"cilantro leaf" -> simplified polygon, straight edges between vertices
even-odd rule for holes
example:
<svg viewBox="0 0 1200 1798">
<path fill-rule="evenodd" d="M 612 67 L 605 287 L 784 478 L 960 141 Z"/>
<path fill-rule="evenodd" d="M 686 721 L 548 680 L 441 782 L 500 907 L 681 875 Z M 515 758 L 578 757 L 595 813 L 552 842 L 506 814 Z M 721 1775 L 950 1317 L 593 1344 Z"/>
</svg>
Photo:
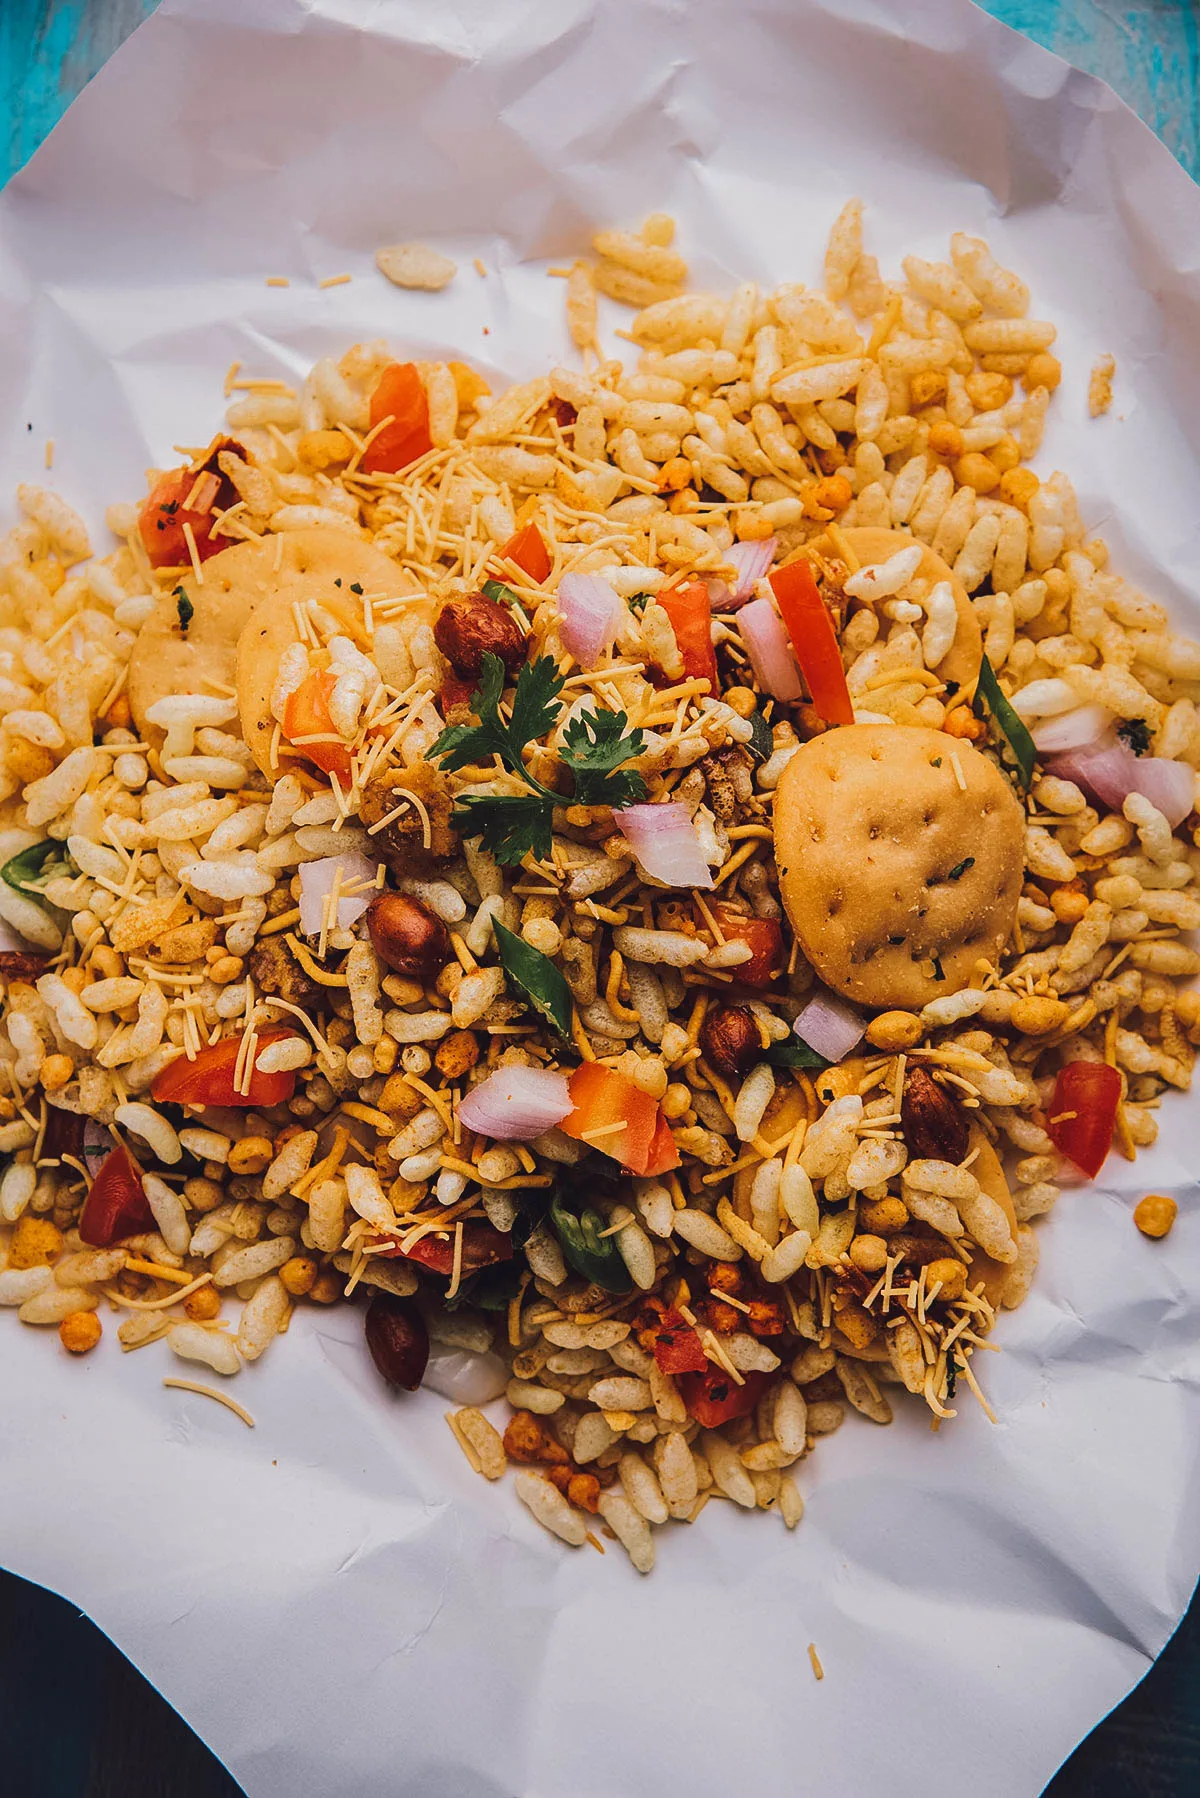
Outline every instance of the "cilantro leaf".
<svg viewBox="0 0 1200 1798">
<path fill-rule="evenodd" d="M 1151 733 L 1145 720 L 1140 718 L 1131 718 L 1121 722 L 1117 727 L 1117 735 L 1133 752 L 1136 756 L 1143 756 L 1149 751 L 1151 744 Z"/>
<path fill-rule="evenodd" d="M 545 735 L 553 728 L 560 709 L 557 700 L 564 684 L 552 657 L 543 657 L 522 667 L 516 683 L 509 730 L 513 738 L 519 740 L 523 746 Z"/>
<path fill-rule="evenodd" d="M 503 692 L 505 673 L 504 663 L 497 655 L 488 654 L 483 657 L 480 683 L 471 696 L 471 707 L 481 721 L 479 725 L 457 725 L 445 729 L 429 749 L 430 757 L 443 760 L 449 772 L 474 763 L 487 761 L 492 755 L 499 754 L 507 766 L 512 767 L 513 747 L 509 731 L 499 713 L 499 702 Z M 524 772 L 518 753 L 514 772 Z"/>
<path fill-rule="evenodd" d="M 645 797 L 645 785 L 640 775 L 630 770 L 618 771 L 623 763 L 643 752 L 645 740 L 640 728 L 625 736 L 628 719 L 624 712 L 582 712 L 572 719 L 564 731 L 560 757 L 573 775 L 575 802 L 584 805 L 606 804 L 617 807 L 639 801 Z"/>
<path fill-rule="evenodd" d="M 941 881 L 956 882 L 975 864 L 975 858 L 971 856 L 966 856 L 947 871 L 944 876 L 939 876 L 935 873 L 927 876 L 925 884 L 929 888 L 939 885 Z"/>
<path fill-rule="evenodd" d="M 750 720 L 752 735 L 746 747 L 757 762 L 762 763 L 769 759 L 773 751 L 773 734 L 769 723 L 761 710 L 755 710 L 751 715 Z"/>
<path fill-rule="evenodd" d="M 621 766 L 644 749 L 644 735 L 639 729 L 624 735 L 628 721 L 625 712 L 584 713 L 571 720 L 564 734 L 561 758 L 573 777 L 573 794 L 561 794 L 541 783 L 523 763 L 523 749 L 551 733 L 560 715 L 563 681 L 552 658 L 546 656 L 521 668 L 514 686 L 510 715 L 506 722 L 500 710 L 507 672 L 499 656 L 484 655 L 480 681 L 470 703 L 480 723 L 447 727 L 428 752 L 451 772 L 496 758 L 530 790 L 520 795 L 469 795 L 460 800 L 451 823 L 469 835 L 481 835 L 485 846 L 502 864 L 515 865 L 530 851 L 540 858 L 550 854 L 554 807 L 575 803 L 618 807 L 644 799 L 646 790 L 640 775 Z"/>
<path fill-rule="evenodd" d="M 528 852 L 542 859 L 550 854 L 552 841 L 553 800 L 549 801 L 539 793 L 524 796 L 467 795 L 460 799 L 451 818 L 452 825 L 466 836 L 482 836 L 485 846 L 503 866 L 518 865 Z"/>
<path fill-rule="evenodd" d="M 645 801 L 647 794 L 647 788 L 640 774 L 633 770 L 618 770 L 605 777 L 603 785 L 597 785 L 594 792 L 589 791 L 587 798 L 580 798 L 577 802 L 588 804 L 605 804 L 615 810 Z"/>
<path fill-rule="evenodd" d="M 194 615 L 194 607 L 183 586 L 178 586 L 174 590 L 180 629 L 185 636 Z"/>
</svg>

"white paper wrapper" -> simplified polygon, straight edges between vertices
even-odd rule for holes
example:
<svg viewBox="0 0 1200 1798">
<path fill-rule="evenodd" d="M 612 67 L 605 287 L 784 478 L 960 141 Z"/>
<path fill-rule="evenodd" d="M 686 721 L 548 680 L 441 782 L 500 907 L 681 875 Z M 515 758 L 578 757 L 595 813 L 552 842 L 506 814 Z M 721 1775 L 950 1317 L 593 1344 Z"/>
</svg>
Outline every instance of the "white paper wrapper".
<svg viewBox="0 0 1200 1798">
<path fill-rule="evenodd" d="M 886 1434 L 854 1419 L 800 1470 L 809 1512 L 798 1532 L 710 1505 L 697 1526 L 661 1532 L 657 1573 L 641 1581 L 619 1552 L 566 1551 L 466 1467 L 433 1395 L 399 1398 L 381 1388 L 361 1348 L 358 1313 L 307 1313 L 235 1389 L 259 1420 L 254 1432 L 208 1401 L 162 1390 L 165 1349 L 119 1358 L 112 1335 L 86 1363 L 68 1363 L 50 1336 L 3 1321 L 0 1496 L 5 1561 L 84 1606 L 208 1740 L 254 1797 L 658 1797 L 663 1791 L 860 1794 L 875 1789 L 999 1798 L 1036 1793 L 1076 1740 L 1138 1679 L 1181 1615 L 1197 1568 L 1197 1219 L 1190 1100 L 1168 1099 L 1160 1150 L 1065 1198 L 1042 1233 L 1043 1268 L 1031 1299 L 996 1332 L 1004 1354 L 976 1359 L 1001 1421 L 993 1428 L 966 1398 L 958 1422 L 935 1437 L 916 1408 Z M 1198 194 L 1167 153 L 1109 91 L 955 0 L 570 1 L 535 8 L 516 0 L 169 0 L 84 95 L 0 205 L 0 490 L 40 475 L 43 439 L 57 439 L 54 482 L 99 525 L 105 503 L 141 493 L 143 468 L 211 435 L 230 358 L 259 374 L 301 373 L 316 355 L 382 333 L 414 355 L 453 353 L 524 378 L 565 355 L 561 287 L 542 267 L 582 250 L 593 226 L 673 210 L 697 281 L 817 279 L 827 225 L 851 192 L 868 201 L 868 240 L 890 274 L 904 251 L 942 256 L 950 229 L 981 230 L 1034 287 L 1036 313 L 1057 320 L 1067 371 L 1042 465 L 1066 467 L 1121 564 L 1197 625 Z M 400 294 L 373 272 L 373 250 L 403 237 L 435 242 L 463 265 L 445 294 Z M 1129 1220 L 1133 1197 L 1149 1188 L 1176 1193 L 1182 1215 L 1169 1241 L 1148 1244 Z M 1119 365 L 1113 416 L 1089 424 L 1083 398 L 1094 355 L 1111 349 Z M 827 1670 L 817 1685 L 805 1652 L 813 1641 Z M 315 280 L 346 271 L 354 282 L 322 292 Z"/>
</svg>

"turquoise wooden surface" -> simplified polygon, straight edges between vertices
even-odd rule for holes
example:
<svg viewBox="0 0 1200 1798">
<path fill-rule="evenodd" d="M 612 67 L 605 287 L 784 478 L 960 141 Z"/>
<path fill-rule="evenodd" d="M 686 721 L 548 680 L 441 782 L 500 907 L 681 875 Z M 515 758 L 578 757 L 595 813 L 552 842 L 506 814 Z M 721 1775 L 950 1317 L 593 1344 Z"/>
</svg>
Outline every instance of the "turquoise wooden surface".
<svg viewBox="0 0 1200 1798">
<path fill-rule="evenodd" d="M 1089 72 L 1105 78 L 1159 134 L 1193 176 L 1200 178 L 1200 12 L 1191 0 L 988 0 L 987 10 Z M 77 92 L 136 25 L 153 10 L 155 0 L 0 0 L 0 184 L 27 160 Z"/>
</svg>

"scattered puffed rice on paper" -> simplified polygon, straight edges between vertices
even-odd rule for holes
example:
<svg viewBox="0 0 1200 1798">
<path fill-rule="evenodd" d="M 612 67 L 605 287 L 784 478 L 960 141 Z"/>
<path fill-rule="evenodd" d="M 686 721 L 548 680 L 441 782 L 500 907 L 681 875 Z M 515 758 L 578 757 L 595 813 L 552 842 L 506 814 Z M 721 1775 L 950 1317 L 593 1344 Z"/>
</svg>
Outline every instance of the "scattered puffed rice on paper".
<svg viewBox="0 0 1200 1798">
<path fill-rule="evenodd" d="M 447 286 L 457 273 L 457 264 L 449 258 L 423 244 L 413 242 L 381 247 L 376 253 L 376 265 L 389 281 L 402 288 L 430 291 L 439 291 Z"/>
</svg>

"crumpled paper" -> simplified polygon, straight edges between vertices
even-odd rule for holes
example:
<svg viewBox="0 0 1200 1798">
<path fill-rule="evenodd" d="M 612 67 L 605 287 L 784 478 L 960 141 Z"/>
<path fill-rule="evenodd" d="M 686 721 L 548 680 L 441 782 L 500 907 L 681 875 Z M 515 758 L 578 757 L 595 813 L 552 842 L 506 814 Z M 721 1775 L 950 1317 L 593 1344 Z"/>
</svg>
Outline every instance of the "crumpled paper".
<svg viewBox="0 0 1200 1798">
<path fill-rule="evenodd" d="M 659 1534 L 659 1569 L 642 1581 L 619 1552 L 567 1551 L 466 1467 L 434 1396 L 385 1391 L 362 1351 L 358 1313 L 303 1312 L 284 1341 L 234 1383 L 258 1427 L 159 1382 L 182 1368 L 159 1346 L 122 1359 L 111 1336 L 87 1362 L 67 1362 L 51 1336 L 2 1320 L 0 1501 L 5 1561 L 87 1609 L 224 1759 L 252 1797 L 658 1798 L 662 1791 L 857 1798 L 868 1791 L 1034 1795 L 1079 1737 L 1138 1680 L 1182 1613 L 1198 1566 L 1196 1212 L 1191 1099 L 1166 1099 L 1161 1148 L 1066 1196 L 1041 1230 L 1042 1268 L 1032 1296 L 975 1362 L 1001 1421 L 993 1428 L 964 1394 L 957 1422 L 936 1435 L 915 1405 L 886 1433 L 853 1418 L 799 1470 L 809 1513 L 796 1533 L 723 1505 Z M 890 273 L 906 250 L 941 257 L 952 228 L 980 231 L 1033 285 L 1035 313 L 1057 320 L 1066 373 L 1041 465 L 1066 467 L 1119 564 L 1196 626 L 1200 198 L 1166 151 L 1109 91 L 957 0 L 446 0 L 168 0 L 86 92 L 0 203 L 0 492 L 41 475 L 42 441 L 56 439 L 54 482 L 101 530 L 104 504 L 142 492 L 142 470 L 214 431 L 228 361 L 261 375 L 299 375 L 316 355 L 383 333 L 414 356 L 454 354 L 522 379 L 566 355 L 561 286 L 543 268 L 583 250 L 594 226 L 675 212 L 696 283 L 818 278 L 826 228 L 848 194 L 865 197 L 869 243 Z M 442 295 L 398 293 L 373 271 L 374 249 L 421 238 L 459 258 L 457 281 Z M 1177 1195 L 1181 1219 L 1165 1243 L 1141 1239 L 1129 1211 L 1148 1187 Z M 1086 374 L 1100 351 L 1118 357 L 1114 414 L 1086 420 Z"/>
</svg>

